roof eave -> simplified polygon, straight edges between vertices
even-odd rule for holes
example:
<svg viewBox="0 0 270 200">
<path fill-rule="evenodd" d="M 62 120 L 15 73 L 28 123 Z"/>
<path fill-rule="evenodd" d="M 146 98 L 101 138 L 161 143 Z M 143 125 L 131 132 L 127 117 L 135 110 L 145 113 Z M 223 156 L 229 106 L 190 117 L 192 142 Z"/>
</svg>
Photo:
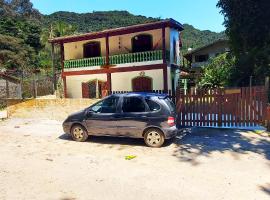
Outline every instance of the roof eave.
<svg viewBox="0 0 270 200">
<path fill-rule="evenodd" d="M 118 28 L 114 29 L 104 30 L 104 31 L 88 33 L 80 35 L 69 36 L 65 37 L 61 37 L 50 39 L 49 38 L 49 43 L 65 43 L 78 41 L 90 39 L 95 39 L 104 37 L 109 36 L 113 36 L 127 34 L 137 32 L 147 31 L 157 29 L 164 27 L 169 27 L 174 28 L 180 31 L 184 30 L 183 25 L 175 20 L 173 19 L 167 19 L 169 20 L 160 21 L 151 23 L 135 25 L 131 26 Z"/>
</svg>

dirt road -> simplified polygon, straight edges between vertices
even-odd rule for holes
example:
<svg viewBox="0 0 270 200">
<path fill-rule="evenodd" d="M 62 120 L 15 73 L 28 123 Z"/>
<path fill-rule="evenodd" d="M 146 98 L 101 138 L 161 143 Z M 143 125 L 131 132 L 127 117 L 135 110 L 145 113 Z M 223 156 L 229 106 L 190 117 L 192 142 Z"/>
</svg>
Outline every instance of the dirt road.
<svg viewBox="0 0 270 200">
<path fill-rule="evenodd" d="M 12 119 L 0 123 L 0 199 L 99 199 L 103 200 L 112 199 L 139 200 L 148 199 L 159 200 L 212 199 L 216 200 L 223 199 L 256 199 L 261 200 L 270 198 L 270 138 L 258 135 L 250 132 L 234 130 L 200 129 L 195 129 L 188 131 L 186 136 L 167 143 L 165 147 L 158 149 L 145 147 L 143 141 L 139 140 L 119 138 L 91 137 L 88 142 L 78 143 L 71 141 L 67 135 L 63 135 L 60 122 L 47 120 L 33 119 Z M 125 160 L 126 155 L 133 155 L 138 156 L 131 160 Z"/>
</svg>

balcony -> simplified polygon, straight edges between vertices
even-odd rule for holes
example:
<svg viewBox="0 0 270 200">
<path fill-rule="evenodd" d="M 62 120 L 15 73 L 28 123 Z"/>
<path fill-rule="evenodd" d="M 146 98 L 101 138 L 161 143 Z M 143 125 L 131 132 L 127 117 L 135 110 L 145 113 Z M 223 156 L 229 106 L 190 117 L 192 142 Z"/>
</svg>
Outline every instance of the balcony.
<svg viewBox="0 0 270 200">
<path fill-rule="evenodd" d="M 109 64 L 112 65 L 141 62 L 151 61 L 162 60 L 162 50 L 157 50 L 155 51 L 150 51 L 134 53 L 122 54 L 109 56 Z M 86 67 L 97 66 L 101 66 L 106 64 L 106 57 L 95 57 L 93 58 L 89 58 L 72 60 L 68 60 L 64 61 L 64 67 L 65 69 L 74 68 Z"/>
</svg>

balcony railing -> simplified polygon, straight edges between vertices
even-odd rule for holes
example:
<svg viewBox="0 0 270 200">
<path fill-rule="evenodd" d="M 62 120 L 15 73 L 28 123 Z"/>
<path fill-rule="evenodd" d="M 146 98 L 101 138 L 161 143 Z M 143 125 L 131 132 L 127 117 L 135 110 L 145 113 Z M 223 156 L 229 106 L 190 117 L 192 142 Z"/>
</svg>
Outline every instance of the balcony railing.
<svg viewBox="0 0 270 200">
<path fill-rule="evenodd" d="M 121 64 L 128 63 L 143 62 L 147 61 L 162 60 L 162 50 L 159 50 L 155 51 L 150 51 L 134 53 L 123 54 L 110 56 L 110 64 Z"/>
<path fill-rule="evenodd" d="M 144 52 L 132 53 L 116 55 L 109 56 L 109 63 L 113 65 L 118 64 L 132 63 L 139 62 L 153 61 L 158 60 L 162 60 L 162 50 L 157 50 L 155 51 L 148 51 Z M 64 68 L 74 68 L 85 67 L 98 66 L 105 65 L 106 63 L 106 57 L 96 57 L 92 58 L 87 58 L 83 59 L 71 60 L 64 61 Z"/>
<path fill-rule="evenodd" d="M 76 68 L 83 67 L 98 66 L 105 65 L 106 58 L 104 57 L 95 57 L 91 58 L 79 59 L 74 60 L 70 60 L 64 61 L 64 68 Z"/>
</svg>

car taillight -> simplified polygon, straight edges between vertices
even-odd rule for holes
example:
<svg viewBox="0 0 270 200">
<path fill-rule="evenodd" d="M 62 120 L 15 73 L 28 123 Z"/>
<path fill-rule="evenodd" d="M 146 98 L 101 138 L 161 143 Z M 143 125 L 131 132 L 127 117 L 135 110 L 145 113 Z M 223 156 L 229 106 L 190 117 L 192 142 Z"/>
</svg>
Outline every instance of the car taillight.
<svg viewBox="0 0 270 200">
<path fill-rule="evenodd" d="M 169 126 L 174 126 L 175 124 L 175 118 L 173 117 L 168 117 L 168 121 L 167 122 Z"/>
</svg>

